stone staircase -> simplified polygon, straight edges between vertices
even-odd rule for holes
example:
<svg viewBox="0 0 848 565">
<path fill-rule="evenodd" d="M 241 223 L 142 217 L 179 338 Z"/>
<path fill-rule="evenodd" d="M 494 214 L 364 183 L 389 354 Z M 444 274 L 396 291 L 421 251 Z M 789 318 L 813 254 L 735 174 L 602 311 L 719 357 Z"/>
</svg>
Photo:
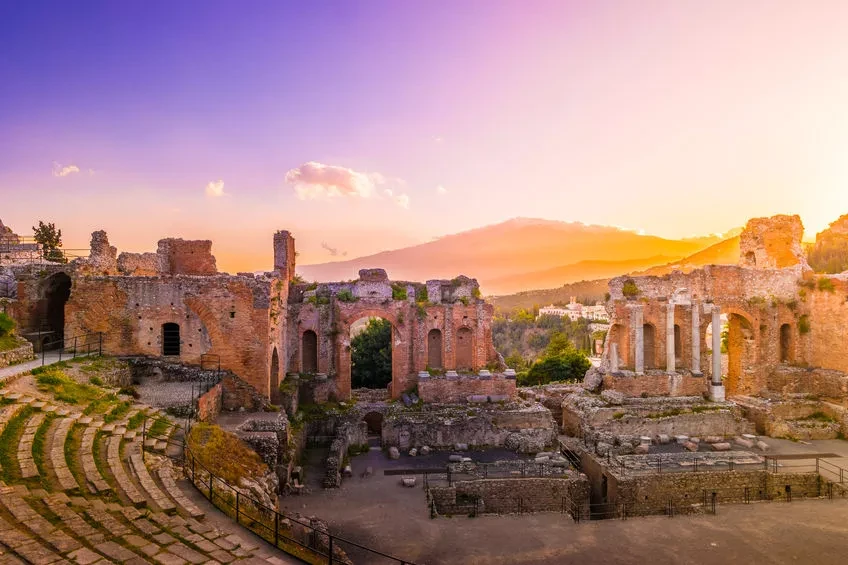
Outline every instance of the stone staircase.
<svg viewBox="0 0 848 565">
<path fill-rule="evenodd" d="M 207 521 L 205 514 L 178 486 L 176 479 L 180 472 L 167 458 L 143 452 L 140 418 L 132 418 L 139 412 L 162 418 L 148 406 L 136 405 L 120 421 L 104 423 L 102 416 L 90 416 L 55 405 L 51 400 L 0 391 L 0 477 L 0 565 L 8 563 L 61 564 L 149 563 L 168 565 L 244 562 L 282 564 L 296 561 L 275 555 L 265 543 L 234 524 L 225 530 Z M 166 449 L 165 441 L 152 441 L 151 448 Z M 177 426 L 169 425 L 164 435 L 172 434 Z"/>
</svg>

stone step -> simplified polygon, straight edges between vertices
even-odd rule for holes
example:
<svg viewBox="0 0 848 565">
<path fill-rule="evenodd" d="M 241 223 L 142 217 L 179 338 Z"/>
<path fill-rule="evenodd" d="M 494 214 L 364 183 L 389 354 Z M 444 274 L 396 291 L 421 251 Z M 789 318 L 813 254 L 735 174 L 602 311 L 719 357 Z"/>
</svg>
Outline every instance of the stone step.
<svg viewBox="0 0 848 565">
<path fill-rule="evenodd" d="M 50 451 L 50 460 L 54 471 L 59 482 L 61 488 L 66 491 L 71 491 L 80 488 L 68 465 L 65 456 L 65 444 L 74 421 L 66 418 L 60 418 L 56 426 Z"/>
<path fill-rule="evenodd" d="M 130 455 L 130 465 L 143 489 L 147 494 L 160 509 L 167 513 L 172 513 L 176 511 L 176 506 L 171 501 L 165 493 L 161 491 L 152 478 L 144 462 L 140 452 L 135 452 Z"/>
<path fill-rule="evenodd" d="M 131 481 L 124 468 L 120 456 L 120 447 L 121 437 L 112 436 L 107 439 L 107 459 L 108 465 L 119 487 L 126 495 L 134 506 L 145 506 L 147 502 L 145 498 Z"/>
<path fill-rule="evenodd" d="M 43 413 L 37 413 L 30 417 L 25 426 L 23 434 L 19 440 L 17 456 L 18 461 L 22 478 L 27 479 L 39 476 L 39 473 L 33 458 L 33 452 L 32 450 L 34 438 L 39 427 L 44 420 L 45 416 Z"/>
<path fill-rule="evenodd" d="M 201 518 L 206 514 L 201 510 L 192 502 L 188 499 L 176 483 L 171 466 L 166 463 L 159 467 L 158 474 L 165 489 L 170 496 L 183 511 L 193 518 Z"/>
<path fill-rule="evenodd" d="M 88 490 L 94 494 L 107 492 L 111 490 L 110 486 L 102 476 L 96 464 L 93 453 L 93 449 L 97 431 L 97 429 L 92 427 L 86 427 L 83 433 L 79 455 L 81 464 L 87 484 Z"/>
<path fill-rule="evenodd" d="M 7 487 L 0 490 L 0 504 L 14 517 L 19 528 L 25 527 L 43 542 L 54 548 L 59 553 L 65 553 L 73 551 L 82 547 L 81 543 L 53 525 L 36 511 L 12 488 Z"/>
<path fill-rule="evenodd" d="M 9 548 L 16 554 L 23 559 L 25 563 L 49 564 L 54 563 L 58 564 L 63 561 L 60 555 L 28 534 L 17 529 L 5 519 L 0 516 L 0 543 Z"/>
</svg>

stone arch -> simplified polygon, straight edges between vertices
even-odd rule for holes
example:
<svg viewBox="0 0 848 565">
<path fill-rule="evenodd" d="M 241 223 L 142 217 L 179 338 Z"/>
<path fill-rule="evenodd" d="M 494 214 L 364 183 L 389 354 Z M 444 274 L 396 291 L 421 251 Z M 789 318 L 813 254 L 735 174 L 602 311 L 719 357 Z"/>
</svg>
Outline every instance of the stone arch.
<svg viewBox="0 0 848 565">
<path fill-rule="evenodd" d="M 280 378 L 279 357 L 276 345 L 272 351 L 269 379 L 270 399 L 273 404 L 279 404 L 281 400 L 280 385 Z"/>
<path fill-rule="evenodd" d="M 363 417 L 363 421 L 366 423 L 367 429 L 368 436 L 382 435 L 382 428 L 384 417 L 382 413 L 377 411 L 370 411 Z"/>
<path fill-rule="evenodd" d="M 316 332 L 312 330 L 305 330 L 301 337 L 301 373 L 313 374 L 318 372 L 318 340 Z"/>
<path fill-rule="evenodd" d="M 37 329 L 50 332 L 45 342 L 48 348 L 57 348 L 62 347 L 61 341 L 66 337 L 64 333 L 65 327 L 65 306 L 70 297 L 72 282 L 70 277 L 64 272 L 60 271 L 47 278 L 41 289 L 41 298 L 39 306 L 40 318 Z"/>
<path fill-rule="evenodd" d="M 734 309 L 727 312 L 727 378 L 725 384 L 728 395 L 741 394 L 752 392 L 753 382 L 753 373 L 756 360 L 756 327 L 751 318 L 740 311 Z"/>
<path fill-rule="evenodd" d="M 181 341 L 180 328 L 179 324 L 172 322 L 167 322 L 163 324 L 161 329 L 162 337 L 161 341 L 162 345 L 161 352 L 163 356 L 175 356 L 179 357 L 181 354 Z"/>
<path fill-rule="evenodd" d="M 780 326 L 779 339 L 779 362 L 784 363 L 790 363 L 794 361 L 793 348 L 794 341 L 791 324 L 785 323 Z"/>
<path fill-rule="evenodd" d="M 471 329 L 466 326 L 461 326 L 456 333 L 456 370 L 473 370 L 474 366 L 473 357 L 474 348 L 473 339 L 473 333 Z"/>
<path fill-rule="evenodd" d="M 613 366 L 621 368 L 627 365 L 627 360 L 629 359 L 628 334 L 623 325 L 616 323 L 611 326 L 607 337 L 610 359 L 612 363 L 613 346 L 611 345 L 615 344 L 615 348 L 617 355 L 617 362 Z"/>
<path fill-rule="evenodd" d="M 435 328 L 428 331 L 427 344 L 427 366 L 431 369 L 443 369 L 443 342 L 441 330 Z"/>
<path fill-rule="evenodd" d="M 333 332 L 336 337 L 332 340 L 331 353 L 336 361 L 336 386 L 339 399 L 349 399 L 351 394 L 351 345 L 350 340 L 351 326 L 360 319 L 369 317 L 382 318 L 392 325 L 392 341 L 391 345 L 392 367 L 391 398 L 399 398 L 405 388 L 416 381 L 408 382 L 408 373 L 412 366 L 408 331 L 409 321 L 404 322 L 403 316 L 399 320 L 398 315 L 403 315 L 406 310 L 394 308 L 380 308 L 373 304 L 351 303 L 337 303 L 336 319 Z M 400 328 L 404 328 L 404 334 Z"/>
<path fill-rule="evenodd" d="M 650 323 L 645 323 L 643 326 L 643 356 L 645 369 L 653 369 L 657 368 L 656 355 L 656 333 L 655 326 Z"/>
</svg>

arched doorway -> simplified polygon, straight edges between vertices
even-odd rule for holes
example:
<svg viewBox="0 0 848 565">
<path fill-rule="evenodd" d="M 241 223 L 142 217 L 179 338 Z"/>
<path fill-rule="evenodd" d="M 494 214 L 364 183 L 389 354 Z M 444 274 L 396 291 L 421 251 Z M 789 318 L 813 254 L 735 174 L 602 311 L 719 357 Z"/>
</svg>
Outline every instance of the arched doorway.
<svg viewBox="0 0 848 565">
<path fill-rule="evenodd" d="M 369 317 L 358 320 L 351 325 L 350 345 L 351 349 L 351 387 L 386 390 L 392 382 L 393 371 L 392 356 L 392 348 L 393 328 L 390 321 L 377 317 Z"/>
<path fill-rule="evenodd" d="M 736 313 L 729 313 L 727 317 L 726 333 L 722 334 L 722 346 L 726 344 L 727 356 L 727 378 L 725 384 L 728 395 L 749 393 L 753 391 L 754 361 L 756 355 L 754 327 L 746 317 Z"/>
<path fill-rule="evenodd" d="M 427 344 L 428 350 L 428 359 L 427 366 L 431 369 L 439 370 L 443 368 L 442 359 L 442 332 L 438 329 L 431 329 L 428 334 Z"/>
<path fill-rule="evenodd" d="M 674 327 L 674 345 L 675 363 L 675 367 L 679 369 L 684 367 L 683 362 L 685 358 L 683 350 L 682 337 L 681 333 L 681 329 L 679 325 L 675 324 Z"/>
<path fill-rule="evenodd" d="M 651 324 L 643 324 L 643 356 L 645 369 L 656 369 L 655 339 L 655 327 Z"/>
<path fill-rule="evenodd" d="M 62 346 L 61 342 L 64 338 L 65 316 L 65 305 L 70 297 L 71 287 L 71 279 L 66 273 L 60 272 L 51 276 L 46 280 L 43 293 L 42 310 L 42 318 L 38 329 L 51 333 L 45 340 L 48 348 L 58 348 Z"/>
<path fill-rule="evenodd" d="M 370 412 L 365 415 L 363 419 L 367 426 L 367 431 L 369 436 L 382 434 L 383 416 L 380 412 Z"/>
<path fill-rule="evenodd" d="M 318 372 L 318 355 L 317 334 L 311 330 L 306 330 L 302 336 L 302 345 L 301 349 L 302 359 L 301 373 L 313 374 Z"/>
<path fill-rule="evenodd" d="M 269 380 L 270 384 L 270 399 L 272 404 L 279 404 L 281 400 L 280 383 L 279 358 L 277 348 L 275 347 L 272 353 L 271 359 L 270 376 Z"/>
<path fill-rule="evenodd" d="M 181 352 L 180 341 L 181 341 L 180 332 L 180 327 L 178 324 L 169 322 L 162 325 L 162 356 L 180 356 Z"/>
<path fill-rule="evenodd" d="M 781 363 L 789 363 L 793 361 L 792 348 L 792 330 L 790 324 L 782 324 L 780 327 L 780 340 L 779 347 L 780 357 L 779 359 Z"/>
<path fill-rule="evenodd" d="M 456 334 L 456 366 L 457 370 L 473 370 L 473 335 L 471 329 L 467 327 L 460 327 Z"/>
</svg>

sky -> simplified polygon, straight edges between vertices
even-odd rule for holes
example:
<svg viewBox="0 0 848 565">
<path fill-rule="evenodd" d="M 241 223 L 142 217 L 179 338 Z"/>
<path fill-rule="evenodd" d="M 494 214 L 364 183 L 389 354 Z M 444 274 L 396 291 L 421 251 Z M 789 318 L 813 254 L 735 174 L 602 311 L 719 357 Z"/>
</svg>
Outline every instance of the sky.
<svg viewBox="0 0 848 565">
<path fill-rule="evenodd" d="M 204 1 L 0 2 L 0 219 L 23 235 L 39 220 L 54 221 L 65 233 L 65 247 L 87 247 L 90 231 L 105 229 L 119 250 L 148 251 L 164 236 L 211 239 L 220 267 L 228 271 L 270 269 L 272 233 L 281 228 L 294 232 L 302 264 L 336 260 L 404 246 L 519 216 L 619 226 L 671 238 L 721 232 L 743 225 L 749 217 L 800 213 L 809 237 L 848 210 L 848 3 L 817 1 L 600 1 L 534 0 Z"/>
</svg>

